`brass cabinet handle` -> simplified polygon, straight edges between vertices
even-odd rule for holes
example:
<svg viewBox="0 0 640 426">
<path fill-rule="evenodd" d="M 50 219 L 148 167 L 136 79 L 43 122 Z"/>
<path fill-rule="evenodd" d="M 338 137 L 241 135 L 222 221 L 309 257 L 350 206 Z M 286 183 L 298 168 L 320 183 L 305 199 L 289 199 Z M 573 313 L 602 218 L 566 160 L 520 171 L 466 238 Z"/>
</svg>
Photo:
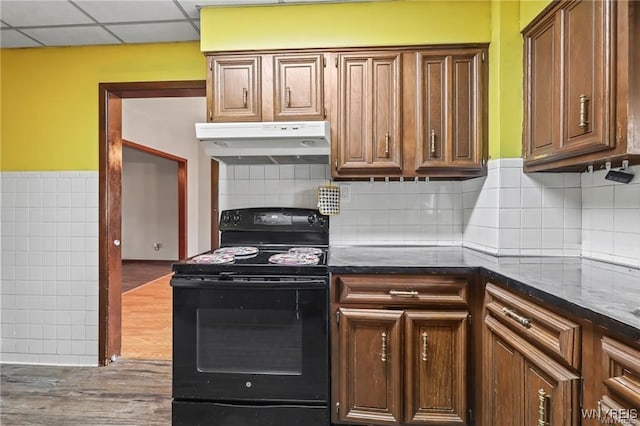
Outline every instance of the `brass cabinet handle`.
<svg viewBox="0 0 640 426">
<path fill-rule="evenodd" d="M 434 154 L 435 156 L 436 150 L 436 145 L 435 147 L 436 139 L 436 133 L 434 129 L 431 129 L 430 137 L 431 135 L 430 144 L 430 151 L 433 157 Z"/>
<path fill-rule="evenodd" d="M 248 97 L 248 92 L 246 88 L 243 88 L 242 91 L 243 106 L 246 107 L 247 107 Z"/>
<path fill-rule="evenodd" d="M 286 87 L 285 92 L 285 103 L 287 107 L 290 107 L 291 105 L 291 91 L 290 87 Z"/>
<path fill-rule="evenodd" d="M 506 316 L 513 319 L 524 327 L 529 328 L 531 327 L 531 320 L 518 314 L 513 310 L 504 307 L 502 310 L 505 315 Z"/>
<path fill-rule="evenodd" d="M 409 291 L 397 290 L 390 290 L 389 289 L 388 294 L 392 296 L 407 297 L 417 297 L 419 296 L 419 292 L 414 290 Z"/>
<path fill-rule="evenodd" d="M 428 335 L 426 332 L 422 332 L 421 336 L 422 338 L 422 353 L 421 355 L 422 361 L 427 362 L 428 360 Z"/>
<path fill-rule="evenodd" d="M 213 115 L 211 110 L 209 110 L 209 120 L 212 121 Z"/>
<path fill-rule="evenodd" d="M 550 424 L 548 421 L 546 409 L 547 405 L 548 394 L 541 388 L 538 392 L 539 403 L 538 408 L 538 415 L 539 413 L 538 422 L 538 426 L 549 426 Z"/>
<path fill-rule="evenodd" d="M 382 332 L 381 337 L 381 361 L 386 363 L 387 359 L 387 334 L 386 332 Z"/>
<path fill-rule="evenodd" d="M 388 131 L 385 134 L 385 154 L 388 158 L 389 153 L 390 135 Z"/>
<path fill-rule="evenodd" d="M 580 106 L 579 111 L 579 115 L 580 121 L 579 126 L 582 130 L 586 130 L 589 124 L 588 117 L 588 105 L 589 99 L 586 95 L 582 94 L 579 98 Z"/>
</svg>

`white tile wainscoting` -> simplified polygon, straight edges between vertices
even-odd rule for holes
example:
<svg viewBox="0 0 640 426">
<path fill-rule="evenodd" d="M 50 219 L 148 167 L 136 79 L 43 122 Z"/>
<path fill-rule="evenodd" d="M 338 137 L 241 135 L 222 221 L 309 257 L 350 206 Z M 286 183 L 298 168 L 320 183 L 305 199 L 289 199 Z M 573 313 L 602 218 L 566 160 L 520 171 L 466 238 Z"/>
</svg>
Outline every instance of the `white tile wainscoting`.
<svg viewBox="0 0 640 426">
<path fill-rule="evenodd" d="M 98 172 L 1 172 L 1 184 L 0 237 L 1 241 L 0 328 L 0 362 L 12 363 L 72 365 L 97 365 L 98 339 Z"/>
<path fill-rule="evenodd" d="M 590 173 L 551 173 L 523 174 L 520 158 L 489 161 L 488 176 L 465 181 L 341 182 L 350 186 L 350 201 L 343 201 L 341 214 L 331 218 L 331 244 L 463 245 L 498 255 L 548 255 L 583 256 L 640 268 L 640 165 L 631 168 L 637 177 L 627 185 L 604 180 L 605 171 Z M 69 365 L 97 365 L 98 331 L 98 172 L 0 172 L 1 187 L 0 208 L 1 271 L 0 294 L 0 362 Z M 220 209 L 260 206 L 316 207 L 316 186 L 329 183 L 329 168 L 323 165 L 251 166 L 222 166 L 220 184 Z"/>
</svg>

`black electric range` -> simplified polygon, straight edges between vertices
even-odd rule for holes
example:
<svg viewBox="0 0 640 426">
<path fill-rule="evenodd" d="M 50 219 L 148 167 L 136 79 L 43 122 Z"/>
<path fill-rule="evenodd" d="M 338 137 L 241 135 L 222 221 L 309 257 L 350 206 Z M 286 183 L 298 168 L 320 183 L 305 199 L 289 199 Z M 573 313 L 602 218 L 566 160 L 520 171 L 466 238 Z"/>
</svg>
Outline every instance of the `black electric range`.
<svg viewBox="0 0 640 426">
<path fill-rule="evenodd" d="M 172 416 L 174 425 L 214 424 L 220 426 L 279 426 L 284 425 L 329 426 L 328 278 L 327 259 L 329 218 L 312 209 L 284 208 L 250 208 L 222 211 L 220 225 L 222 254 L 211 251 L 173 265 L 173 393 Z M 237 256 L 229 255 L 229 251 L 240 252 Z"/>
</svg>

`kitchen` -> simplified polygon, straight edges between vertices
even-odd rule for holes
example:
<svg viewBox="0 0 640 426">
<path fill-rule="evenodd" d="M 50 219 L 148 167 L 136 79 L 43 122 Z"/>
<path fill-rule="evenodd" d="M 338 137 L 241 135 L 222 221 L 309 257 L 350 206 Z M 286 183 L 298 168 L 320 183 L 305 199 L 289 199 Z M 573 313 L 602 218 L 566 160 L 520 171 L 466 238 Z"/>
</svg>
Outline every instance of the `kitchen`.
<svg viewBox="0 0 640 426">
<path fill-rule="evenodd" d="M 211 44 L 199 47 L 205 51 L 342 46 L 348 39 L 352 45 L 383 45 L 476 42 L 489 43 L 489 152 L 488 177 L 464 181 L 396 182 L 349 182 L 352 200 L 343 202 L 341 215 L 331 218 L 331 244 L 391 244 L 460 245 L 499 255 L 577 255 L 638 267 L 638 182 L 622 186 L 603 179 L 604 172 L 523 174 L 521 158 L 522 74 L 512 70 L 521 68 L 522 54 L 521 29 L 545 6 L 547 2 L 475 2 L 469 3 L 399 2 L 375 17 L 384 30 L 368 31 L 340 22 L 378 5 L 366 4 L 315 6 L 314 13 L 327 13 L 326 22 L 335 22 L 332 31 L 314 33 L 309 39 L 297 40 L 282 36 L 278 39 L 278 29 L 263 23 L 283 21 L 299 26 L 297 34 L 308 34 L 308 23 L 287 17 L 279 6 L 267 20 L 263 10 L 259 16 L 246 8 L 227 8 L 228 21 L 248 26 L 241 31 L 203 23 L 203 41 L 208 31 L 214 32 Z M 3 84 L 3 113 L 3 174 L 69 170 L 89 174 L 81 178 L 96 179 L 97 162 L 96 84 L 104 81 L 179 80 L 205 79 L 205 60 L 196 43 L 140 46 L 3 51 L 3 82 L 30 80 L 30 84 Z M 97 347 L 97 283 L 96 246 L 87 257 L 86 286 L 92 290 L 87 300 L 86 311 L 86 346 Z M 56 352 L 54 364 L 96 365 L 96 351 L 87 354 L 73 343 L 78 351 Z M 230 166 L 224 175 L 228 183 L 249 180 L 248 188 L 254 188 L 252 174 L 260 182 L 261 167 Z M 279 165 L 278 180 L 316 175 L 317 180 L 326 179 L 330 172 Z M 3 362 L 43 362 L 45 355 L 3 349 Z M 77 87 L 77 98 L 50 112 L 49 99 L 65 99 L 70 83 Z M 43 128 L 24 123 L 32 108 L 43 113 Z M 79 69 L 72 82 L 67 75 L 67 63 L 74 63 Z M 88 239 L 97 237 L 96 220 L 87 225 Z M 37 70 L 43 61 L 50 65 L 45 74 L 23 70 Z M 21 305 L 27 310 L 30 300 L 20 293 Z M 234 194 L 225 194 L 231 208 L 241 206 L 232 204 Z M 275 167 L 264 169 L 264 175 L 275 176 Z M 23 147 L 37 145 L 36 155 Z M 333 13 L 334 6 L 347 8 L 339 14 Z M 380 16 L 397 16 L 381 23 Z M 432 217 L 435 208 L 442 210 L 439 217 Z M 246 14 L 240 19 L 233 19 L 234 14 Z M 91 189 L 96 200 L 97 187 Z M 246 39 L 236 37 L 239 31 Z"/>
</svg>

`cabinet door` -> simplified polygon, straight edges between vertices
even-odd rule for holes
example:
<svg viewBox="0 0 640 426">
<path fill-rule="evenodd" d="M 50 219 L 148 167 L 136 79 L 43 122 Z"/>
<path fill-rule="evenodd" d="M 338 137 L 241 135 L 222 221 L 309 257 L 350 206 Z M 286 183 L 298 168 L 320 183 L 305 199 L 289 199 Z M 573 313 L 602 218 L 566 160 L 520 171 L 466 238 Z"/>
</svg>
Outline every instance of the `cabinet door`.
<svg viewBox="0 0 640 426">
<path fill-rule="evenodd" d="M 215 122 L 250 121 L 261 121 L 261 97 L 260 74 L 261 58 L 257 55 L 250 56 L 213 56 L 211 60 L 208 86 L 211 90 L 209 110 L 209 120 Z"/>
<path fill-rule="evenodd" d="M 500 425 L 514 425 L 536 426 L 542 424 L 558 426 L 574 426 L 579 424 L 578 388 L 579 380 L 578 376 L 523 339 L 490 315 L 484 319 L 488 329 L 487 347 L 485 352 L 494 351 L 488 356 L 487 375 L 489 389 L 485 389 L 485 398 L 494 399 L 485 404 L 485 424 Z"/>
<path fill-rule="evenodd" d="M 403 366 L 401 332 L 403 311 L 340 308 L 338 370 L 339 368 L 338 405 L 339 421 L 399 425 L 401 421 L 401 370 Z"/>
<path fill-rule="evenodd" d="M 400 172 L 402 167 L 401 156 L 401 54 L 386 52 L 364 52 L 356 54 L 339 54 L 338 67 L 338 137 L 337 169 L 338 173 L 360 172 L 367 175 Z"/>
<path fill-rule="evenodd" d="M 565 30 L 564 37 L 563 77 L 564 81 L 563 104 L 563 127 L 562 150 L 580 153 L 609 148 L 614 145 L 616 139 L 608 134 L 611 103 L 611 50 L 612 43 L 606 31 L 608 26 L 605 22 L 611 12 L 611 1 L 578 0 L 570 2 L 560 10 Z"/>
<path fill-rule="evenodd" d="M 405 388 L 405 423 L 410 424 L 440 425 L 445 423 L 449 425 L 466 425 L 467 413 L 467 389 L 466 385 L 467 371 L 467 322 L 468 312 L 414 311 L 406 311 L 405 316 L 405 374 L 404 378 Z"/>
<path fill-rule="evenodd" d="M 275 121 L 298 120 L 324 120 L 323 55 L 317 55 L 282 55 L 274 57 L 275 85 L 274 89 Z"/>
<path fill-rule="evenodd" d="M 559 149 L 560 131 L 560 117 L 559 94 L 561 90 L 560 69 L 560 46 L 561 40 L 559 15 L 553 14 L 542 21 L 533 29 L 524 35 L 525 43 L 525 62 L 524 153 L 526 159 L 532 159 L 545 155 L 553 154 L 554 149 Z"/>
<path fill-rule="evenodd" d="M 482 168 L 483 105 L 481 52 L 472 50 L 462 51 L 417 52 L 417 111 L 416 172 L 428 172 L 430 168 Z"/>
</svg>

